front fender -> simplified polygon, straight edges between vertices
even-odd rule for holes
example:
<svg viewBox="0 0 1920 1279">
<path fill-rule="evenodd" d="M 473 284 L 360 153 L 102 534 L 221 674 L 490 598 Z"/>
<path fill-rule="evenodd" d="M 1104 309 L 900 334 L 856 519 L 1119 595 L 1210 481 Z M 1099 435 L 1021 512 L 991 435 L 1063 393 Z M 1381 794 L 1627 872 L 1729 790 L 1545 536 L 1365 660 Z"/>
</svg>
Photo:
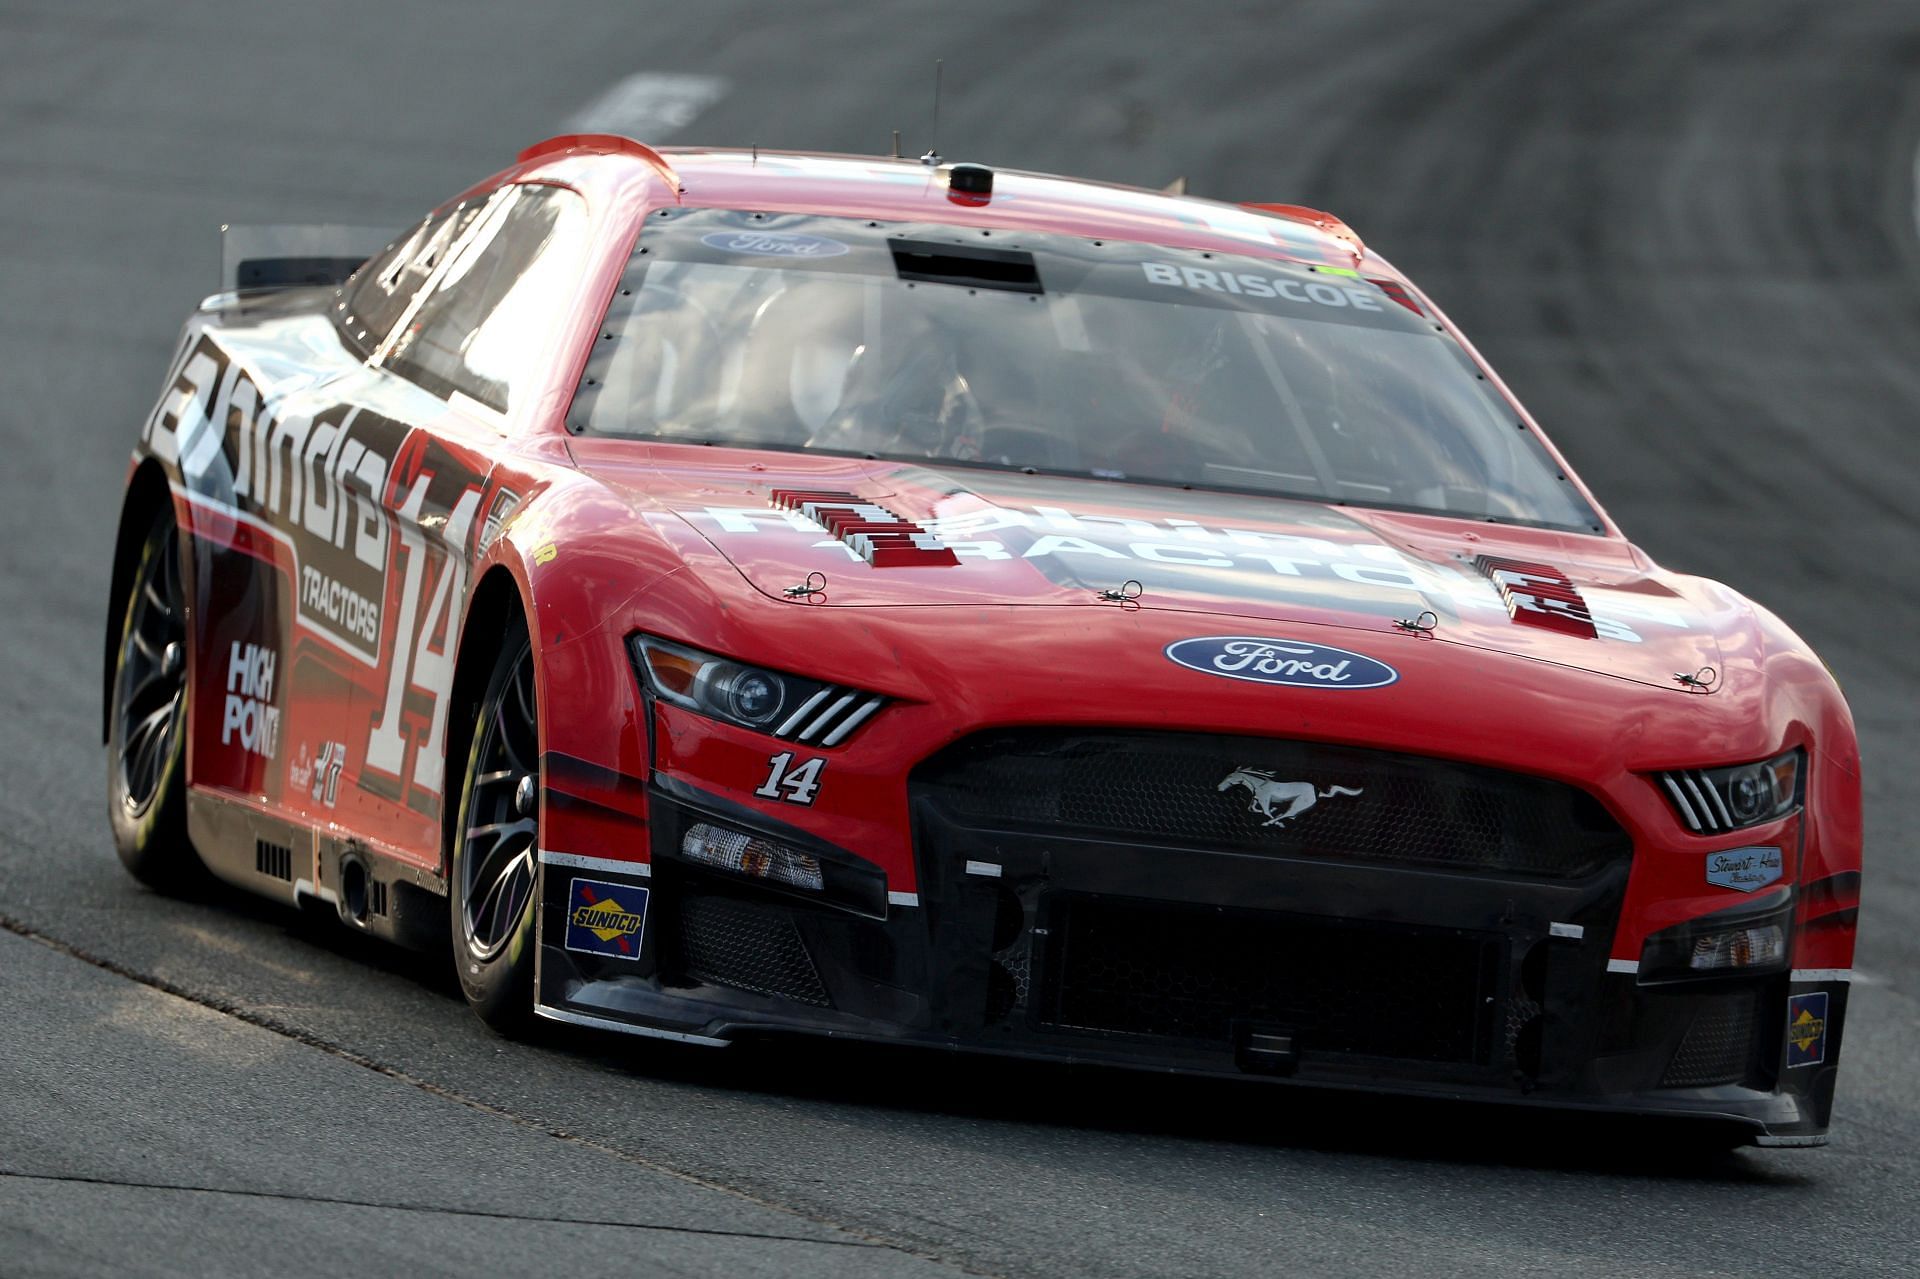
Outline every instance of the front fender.
<svg viewBox="0 0 1920 1279">
<path fill-rule="evenodd" d="M 510 578 L 533 645 L 540 724 L 543 849 L 614 860 L 644 860 L 646 752 L 642 696 L 624 646 L 626 623 L 638 599 L 684 568 L 639 512 L 592 480 L 568 470 L 530 495 L 508 518 L 477 564 L 463 647 L 480 645 L 486 622 L 482 589 L 489 579 Z"/>
</svg>

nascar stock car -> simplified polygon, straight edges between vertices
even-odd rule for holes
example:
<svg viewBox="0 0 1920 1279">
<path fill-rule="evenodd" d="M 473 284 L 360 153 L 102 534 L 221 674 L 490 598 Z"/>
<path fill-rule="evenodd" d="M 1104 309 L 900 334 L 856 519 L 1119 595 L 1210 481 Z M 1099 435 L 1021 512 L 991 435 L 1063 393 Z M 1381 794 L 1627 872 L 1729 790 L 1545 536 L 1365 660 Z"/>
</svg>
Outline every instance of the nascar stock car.
<svg viewBox="0 0 1920 1279">
<path fill-rule="evenodd" d="M 412 946 L 447 945 L 478 1015 L 510 1034 L 550 1020 L 717 1046 L 746 1033 L 805 1032 L 1175 1071 L 1716 1120 L 1762 1144 L 1818 1145 L 1828 1131 L 1860 894 L 1860 770 L 1849 710 L 1820 660 L 1775 617 L 1720 584 L 1659 569 L 1616 529 L 1503 385 L 1429 299 L 1333 216 L 1289 205 L 1240 205 L 946 162 L 677 149 L 577 134 L 537 145 L 366 260 L 252 262 L 254 287 L 210 297 L 189 320 L 133 459 L 119 529 L 103 677 L 111 823 L 125 865 L 161 890 L 212 876 Z"/>
</svg>

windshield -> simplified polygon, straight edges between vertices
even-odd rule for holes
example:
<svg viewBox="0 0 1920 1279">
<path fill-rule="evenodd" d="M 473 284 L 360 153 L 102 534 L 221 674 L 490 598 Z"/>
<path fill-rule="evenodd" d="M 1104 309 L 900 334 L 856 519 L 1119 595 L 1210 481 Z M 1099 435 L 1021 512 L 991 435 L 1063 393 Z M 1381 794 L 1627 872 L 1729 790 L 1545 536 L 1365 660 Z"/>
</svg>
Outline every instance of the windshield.
<svg viewBox="0 0 1920 1279">
<path fill-rule="evenodd" d="M 1324 266 L 1054 235 L 710 210 L 668 211 L 648 223 L 569 414 L 575 431 L 723 445 L 804 450 L 1234 490 L 1598 531 L 1598 519 L 1459 347 L 1397 286 Z"/>
</svg>

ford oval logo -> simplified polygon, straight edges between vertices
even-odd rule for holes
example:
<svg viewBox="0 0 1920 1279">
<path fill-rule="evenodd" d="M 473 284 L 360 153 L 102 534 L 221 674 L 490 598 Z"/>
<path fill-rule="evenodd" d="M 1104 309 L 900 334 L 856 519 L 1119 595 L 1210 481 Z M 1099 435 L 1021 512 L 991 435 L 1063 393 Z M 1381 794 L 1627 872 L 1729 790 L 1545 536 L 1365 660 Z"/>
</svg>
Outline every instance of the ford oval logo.
<svg viewBox="0 0 1920 1279">
<path fill-rule="evenodd" d="M 1243 636 L 1208 636 L 1181 640 L 1169 645 L 1164 652 L 1169 659 L 1190 669 L 1224 677 L 1282 686 L 1351 690 L 1383 687 L 1398 680 L 1398 671 L 1381 661 L 1346 650 L 1287 639 Z"/>
<path fill-rule="evenodd" d="M 702 237 L 702 244 L 727 252 L 790 258 L 821 258 L 841 255 L 849 252 L 849 246 L 836 240 L 802 234 L 766 231 L 728 231 L 711 233 Z"/>
</svg>

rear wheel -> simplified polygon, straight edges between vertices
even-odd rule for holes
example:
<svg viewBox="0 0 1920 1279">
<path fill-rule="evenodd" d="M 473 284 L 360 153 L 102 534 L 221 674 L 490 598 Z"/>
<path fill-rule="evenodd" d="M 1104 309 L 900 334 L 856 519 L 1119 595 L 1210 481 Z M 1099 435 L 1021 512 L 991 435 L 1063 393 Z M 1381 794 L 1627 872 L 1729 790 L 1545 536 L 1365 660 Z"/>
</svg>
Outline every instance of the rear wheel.
<svg viewBox="0 0 1920 1279">
<path fill-rule="evenodd" d="M 186 602 L 180 564 L 178 529 L 170 514 L 164 511 L 147 534 L 122 611 L 107 753 L 110 820 L 119 857 L 137 879 L 155 889 L 175 894 L 197 890 L 207 876 L 189 841 L 186 826 L 184 764 L 188 704 Z"/>
<path fill-rule="evenodd" d="M 518 632 L 501 651 L 483 696 L 472 736 L 450 868 L 453 951 L 463 990 L 476 1013 L 498 1032 L 523 1035 L 533 1023 L 534 918 L 538 892 L 538 724 L 532 653 L 527 635 Z"/>
</svg>

